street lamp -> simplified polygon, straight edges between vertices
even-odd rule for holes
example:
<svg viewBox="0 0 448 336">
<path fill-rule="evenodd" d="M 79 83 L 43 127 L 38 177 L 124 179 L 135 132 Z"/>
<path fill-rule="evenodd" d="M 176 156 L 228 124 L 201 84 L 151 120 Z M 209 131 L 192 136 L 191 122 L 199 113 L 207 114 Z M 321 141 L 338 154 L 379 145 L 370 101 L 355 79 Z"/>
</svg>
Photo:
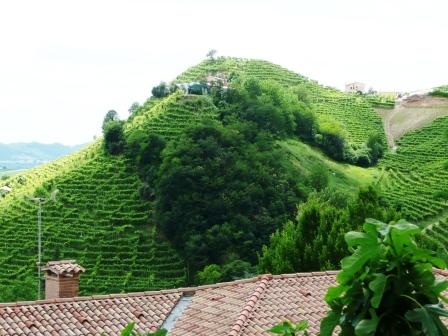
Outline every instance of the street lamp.
<svg viewBox="0 0 448 336">
<path fill-rule="evenodd" d="M 41 290 L 41 252 L 42 248 L 41 248 L 42 226 L 42 205 L 46 200 L 45 198 L 41 197 L 34 197 L 28 199 L 30 200 L 38 203 L 37 223 L 38 231 L 37 235 L 38 245 L 38 259 L 37 263 L 38 275 L 38 290 L 37 299 L 40 300 Z"/>
<path fill-rule="evenodd" d="M 37 299 L 40 300 L 41 292 L 41 271 L 42 241 L 42 205 L 49 200 L 54 201 L 57 193 L 58 193 L 58 189 L 54 189 L 50 194 L 49 198 L 39 197 L 28 197 L 29 200 L 33 201 L 38 203 L 37 223 L 37 227 L 38 255 L 37 267 L 38 271 L 38 284 L 37 289 L 38 287 Z"/>
</svg>

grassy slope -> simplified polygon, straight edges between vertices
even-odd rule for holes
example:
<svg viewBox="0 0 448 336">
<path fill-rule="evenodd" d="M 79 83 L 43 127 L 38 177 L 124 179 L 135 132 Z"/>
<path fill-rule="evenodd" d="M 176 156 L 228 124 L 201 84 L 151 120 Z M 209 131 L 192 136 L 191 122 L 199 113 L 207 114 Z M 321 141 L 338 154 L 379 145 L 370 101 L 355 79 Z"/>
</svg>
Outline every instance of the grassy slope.
<svg viewBox="0 0 448 336">
<path fill-rule="evenodd" d="M 353 193 L 357 191 L 359 187 L 364 187 L 370 184 L 375 183 L 379 180 L 380 173 L 377 168 L 364 168 L 346 164 L 342 164 L 332 160 L 314 148 L 301 142 L 293 140 L 281 141 L 281 146 L 286 149 L 291 155 L 291 159 L 299 173 L 307 175 L 313 170 L 316 165 L 325 166 L 329 174 L 329 186 L 330 186 L 336 189 L 345 191 L 349 193 Z"/>
</svg>

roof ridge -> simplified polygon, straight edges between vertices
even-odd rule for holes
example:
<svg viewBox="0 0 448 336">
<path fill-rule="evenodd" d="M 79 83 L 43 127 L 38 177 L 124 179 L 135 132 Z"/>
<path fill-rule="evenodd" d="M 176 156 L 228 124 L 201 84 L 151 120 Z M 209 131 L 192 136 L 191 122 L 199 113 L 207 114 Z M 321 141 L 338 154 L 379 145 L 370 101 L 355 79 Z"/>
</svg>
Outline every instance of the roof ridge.
<svg viewBox="0 0 448 336">
<path fill-rule="evenodd" d="M 98 295 L 82 296 L 66 298 L 59 298 L 47 299 L 31 301 L 24 301 L 10 302 L 0 303 L 0 307 L 10 307 L 29 306 L 36 305 L 53 304 L 57 304 L 71 302 L 78 302 L 96 300 L 127 298 L 137 296 L 144 296 L 161 295 L 174 294 L 178 293 L 182 295 L 184 287 L 179 289 L 164 289 L 156 291 L 135 292 L 125 293 L 110 294 Z"/>
<path fill-rule="evenodd" d="M 258 285 L 254 290 L 241 311 L 239 316 L 234 324 L 231 328 L 231 330 L 228 334 L 228 336 L 237 336 L 241 331 L 243 327 L 246 323 L 255 307 L 257 302 L 264 292 L 268 286 L 269 281 L 274 277 L 270 274 L 266 274 L 258 277 L 260 283 Z"/>
<path fill-rule="evenodd" d="M 275 279 L 293 278 L 306 277 L 327 276 L 337 275 L 341 271 L 335 270 L 329 270 L 327 271 L 304 272 L 292 273 L 273 275 L 274 280 Z"/>
<path fill-rule="evenodd" d="M 448 278 L 448 269 L 445 269 L 433 268 L 433 273 L 438 274 L 440 275 Z"/>
</svg>

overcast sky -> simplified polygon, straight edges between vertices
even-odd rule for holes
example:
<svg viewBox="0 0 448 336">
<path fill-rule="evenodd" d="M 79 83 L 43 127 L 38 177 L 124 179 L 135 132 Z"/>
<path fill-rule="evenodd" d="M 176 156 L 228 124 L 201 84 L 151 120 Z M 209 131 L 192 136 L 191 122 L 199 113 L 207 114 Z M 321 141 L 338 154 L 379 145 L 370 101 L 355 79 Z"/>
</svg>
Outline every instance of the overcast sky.
<svg viewBox="0 0 448 336">
<path fill-rule="evenodd" d="M 91 141 L 100 131 L 102 120 L 108 110 L 115 109 L 123 119 L 128 116 L 128 108 L 135 101 L 142 103 L 149 97 L 151 88 L 162 80 L 169 81 L 185 69 L 203 60 L 210 49 L 217 49 L 218 55 L 263 59 L 274 62 L 326 85 L 342 89 L 346 82 L 359 81 L 379 91 L 410 91 L 448 84 L 448 2 L 444 0 L 409 1 L 387 0 L 307 0 L 258 0 L 254 1 L 234 0 L 177 0 L 142 1 L 132 0 L 78 0 L 74 1 L 56 0 L 0 1 L 0 143 L 37 141 L 47 143 L 77 144 Z"/>
</svg>

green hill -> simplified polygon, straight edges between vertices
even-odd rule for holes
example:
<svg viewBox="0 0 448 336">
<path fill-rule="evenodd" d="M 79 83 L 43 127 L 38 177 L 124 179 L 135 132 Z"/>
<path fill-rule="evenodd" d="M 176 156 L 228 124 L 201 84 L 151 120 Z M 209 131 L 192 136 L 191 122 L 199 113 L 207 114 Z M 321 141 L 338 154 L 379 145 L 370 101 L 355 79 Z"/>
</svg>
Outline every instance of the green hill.
<svg viewBox="0 0 448 336">
<path fill-rule="evenodd" d="M 219 58 L 215 60 L 206 60 L 197 65 L 192 67 L 176 78 L 176 82 L 206 81 L 207 75 L 217 75 L 232 80 L 252 77 L 261 80 L 271 80 L 277 82 L 286 87 L 298 87 L 304 93 L 314 106 L 314 110 L 319 119 L 336 121 L 345 131 L 349 141 L 355 148 L 365 143 L 370 134 L 380 134 L 385 139 L 381 118 L 375 113 L 371 105 L 362 97 L 346 94 L 332 88 L 321 86 L 315 81 L 274 64 L 261 60 L 251 60 L 232 58 Z"/>
<path fill-rule="evenodd" d="M 43 205 L 43 261 L 59 259 L 75 259 L 87 269 L 81 280 L 81 294 L 139 291 L 186 285 L 188 276 L 184 259 L 169 243 L 169 236 L 158 231 L 154 214 L 156 210 L 154 198 L 143 199 L 139 191 L 143 185 L 153 183 L 145 177 L 139 164 L 129 155 L 105 155 L 102 139 L 74 154 L 2 181 L 13 190 L 0 198 L 0 300 L 35 298 L 35 286 L 26 294 L 11 293 L 9 288 L 32 286 L 36 281 L 37 244 L 36 239 L 37 204 L 28 198 L 44 194 L 47 200 Z M 430 126 L 403 138 L 396 153 L 388 153 L 381 165 L 386 172 L 384 176 L 376 167 L 364 168 L 331 160 L 311 141 L 306 145 L 297 134 L 284 138 L 274 135 L 276 145 L 285 152 L 304 197 L 314 189 L 308 181 L 316 167 L 320 167 L 328 176 L 328 186 L 350 193 L 355 193 L 359 187 L 383 181 L 386 198 L 398 205 L 409 218 L 418 220 L 431 215 L 437 215 L 446 208 L 446 201 L 440 199 L 446 189 L 446 163 L 448 159 L 442 135 L 447 126 L 446 119 L 439 119 Z M 288 92 L 284 97 L 298 97 L 315 115 L 318 122 L 316 133 L 325 126 L 341 128 L 351 154 L 367 150 L 366 144 L 372 134 L 384 141 L 385 137 L 380 117 L 362 96 L 348 95 L 331 88 L 321 86 L 317 82 L 265 61 L 220 58 L 216 60 L 207 60 L 189 69 L 175 80 L 176 83 L 206 81 L 208 76 L 221 77 L 230 88 L 249 78 L 275 82 Z M 127 142 L 144 148 L 149 135 L 160 135 L 167 143 L 171 152 L 175 146 L 170 146 L 184 136 L 185 130 L 206 120 L 213 120 L 216 124 L 230 122 L 222 117 L 223 108 L 214 99 L 213 95 L 191 95 L 178 91 L 164 98 L 152 98 L 137 108 L 124 125 L 124 135 Z M 225 156 L 216 155 L 218 164 L 232 157 L 230 148 L 226 148 Z M 198 164 L 191 172 L 199 175 L 204 167 Z M 50 200 L 49 195 L 56 187 L 58 191 L 55 200 Z M 425 161 L 428 152 L 435 156 L 433 161 Z M 231 130 L 250 134 L 254 130 Z M 446 227 L 441 225 L 432 228 L 433 232 Z M 239 162 L 241 171 L 247 166 L 244 162 Z M 213 149 L 214 144 L 203 139 Z M 248 184 L 247 190 L 257 189 Z M 213 178 L 205 182 L 213 184 Z"/>
</svg>

